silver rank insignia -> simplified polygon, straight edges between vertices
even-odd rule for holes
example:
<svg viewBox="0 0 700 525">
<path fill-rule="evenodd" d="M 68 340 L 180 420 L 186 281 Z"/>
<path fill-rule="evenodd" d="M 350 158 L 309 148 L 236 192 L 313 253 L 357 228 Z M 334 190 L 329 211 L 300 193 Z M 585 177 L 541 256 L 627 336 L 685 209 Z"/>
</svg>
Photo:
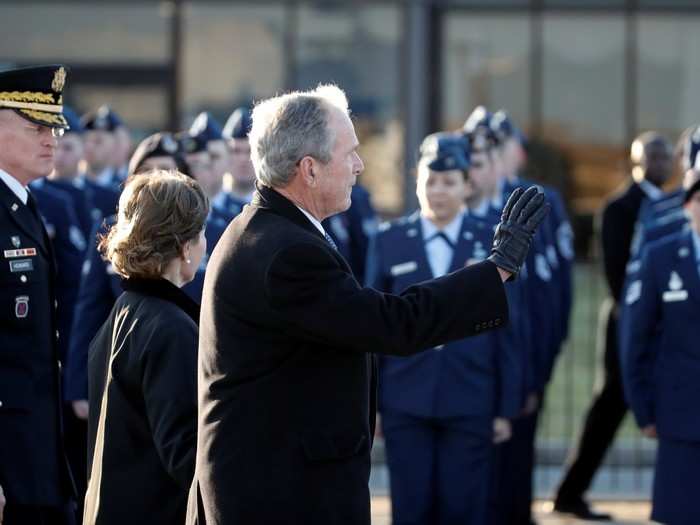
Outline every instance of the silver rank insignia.
<svg viewBox="0 0 700 525">
<path fill-rule="evenodd" d="M 668 291 L 663 293 L 662 298 L 664 302 L 674 302 L 687 300 L 688 296 L 688 291 L 683 289 L 683 282 L 682 280 L 676 271 L 672 271 L 668 283 Z"/>
<path fill-rule="evenodd" d="M 29 310 L 29 296 L 24 295 L 22 296 L 17 296 L 15 299 L 15 316 L 19 319 L 27 317 Z"/>
<path fill-rule="evenodd" d="M 677 272 L 672 271 L 670 277 L 668 285 L 670 291 L 676 291 L 681 290 L 683 286 L 683 282 Z"/>
<path fill-rule="evenodd" d="M 18 236 L 13 236 L 11 237 L 11 241 L 12 245 L 16 248 L 19 248 L 21 244 L 20 237 Z"/>
</svg>

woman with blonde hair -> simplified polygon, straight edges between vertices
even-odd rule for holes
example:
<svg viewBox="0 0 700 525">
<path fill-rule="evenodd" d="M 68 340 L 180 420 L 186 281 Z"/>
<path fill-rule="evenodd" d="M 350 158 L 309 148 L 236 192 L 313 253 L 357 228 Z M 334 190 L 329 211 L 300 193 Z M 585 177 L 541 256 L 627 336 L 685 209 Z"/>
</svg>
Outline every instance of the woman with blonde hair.
<svg viewBox="0 0 700 525">
<path fill-rule="evenodd" d="M 204 229 L 209 209 L 208 199 L 196 181 L 177 172 L 155 171 L 130 178 L 120 198 L 117 222 L 100 241 L 100 251 L 123 278 L 124 292 L 116 302 L 109 317 L 92 341 L 89 353 L 88 487 L 85 500 L 84 521 L 86 525 L 136 523 L 184 523 L 188 488 L 194 471 L 196 440 L 196 369 L 199 307 L 181 289 L 195 274 L 206 248 Z"/>
</svg>

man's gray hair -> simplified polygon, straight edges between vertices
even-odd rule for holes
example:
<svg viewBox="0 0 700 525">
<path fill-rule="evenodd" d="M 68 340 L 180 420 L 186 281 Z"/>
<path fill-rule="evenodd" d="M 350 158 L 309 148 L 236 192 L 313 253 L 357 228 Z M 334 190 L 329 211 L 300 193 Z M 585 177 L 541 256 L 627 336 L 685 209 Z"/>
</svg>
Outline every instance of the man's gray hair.
<svg viewBox="0 0 700 525">
<path fill-rule="evenodd" d="M 319 85 L 316 89 L 304 92 L 294 92 L 275 97 L 259 102 L 255 107 L 252 114 L 253 123 L 249 136 L 252 161 L 258 181 L 264 185 L 271 187 L 284 187 L 291 181 L 299 161 L 306 156 L 310 156 L 325 164 L 330 161 L 335 138 L 328 125 L 329 109 L 334 106 L 349 115 L 347 96 L 337 85 Z"/>
</svg>

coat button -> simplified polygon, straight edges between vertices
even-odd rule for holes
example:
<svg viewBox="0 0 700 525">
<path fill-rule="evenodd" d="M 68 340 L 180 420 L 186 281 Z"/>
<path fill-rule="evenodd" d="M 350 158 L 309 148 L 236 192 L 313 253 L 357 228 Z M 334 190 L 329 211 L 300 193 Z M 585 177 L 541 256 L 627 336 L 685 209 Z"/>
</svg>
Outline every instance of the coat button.
<svg viewBox="0 0 700 525">
<path fill-rule="evenodd" d="M 59 338 L 59 330 L 56 330 L 55 334 L 57 341 Z"/>
<path fill-rule="evenodd" d="M 26 275 L 21 275 L 20 277 L 20 281 L 23 283 L 26 283 L 27 282 L 27 278 Z"/>
<path fill-rule="evenodd" d="M 0 402 L 0 407 L 4 406 L 3 405 L 3 403 L 1 400 Z"/>
<path fill-rule="evenodd" d="M 56 309 L 58 308 L 58 304 L 57 300 L 54 300 L 54 308 Z"/>
</svg>

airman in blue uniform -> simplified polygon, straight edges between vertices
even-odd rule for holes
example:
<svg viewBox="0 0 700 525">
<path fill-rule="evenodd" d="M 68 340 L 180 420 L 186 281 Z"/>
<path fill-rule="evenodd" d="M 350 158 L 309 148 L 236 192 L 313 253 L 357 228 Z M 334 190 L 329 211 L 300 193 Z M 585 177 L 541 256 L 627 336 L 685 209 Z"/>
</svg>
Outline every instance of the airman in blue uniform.
<svg viewBox="0 0 700 525">
<path fill-rule="evenodd" d="M 696 173 L 687 189 L 684 207 L 689 218 L 690 228 L 651 244 L 644 250 L 639 277 L 628 286 L 625 299 L 630 319 L 627 336 L 621 338 L 625 363 L 624 370 L 630 407 L 644 435 L 659 440 L 653 492 L 652 520 L 671 525 L 688 525 L 700 522 L 700 510 L 696 501 L 700 472 L 700 410 L 697 401 L 700 391 L 698 380 L 700 373 L 700 258 L 700 177 Z"/>
<path fill-rule="evenodd" d="M 84 158 L 86 165 L 86 173 L 88 180 L 100 186 L 112 189 L 119 192 L 122 181 L 114 165 L 115 153 L 119 148 L 119 143 L 116 134 L 117 129 L 124 125 L 121 120 L 108 106 L 104 105 L 93 111 L 84 114 L 81 118 L 81 123 L 84 130 Z"/>
<path fill-rule="evenodd" d="M 228 158 L 229 164 L 228 171 L 224 177 L 224 189 L 227 194 L 226 198 L 231 199 L 242 206 L 250 201 L 255 190 L 255 174 L 251 158 L 250 145 L 248 135 L 252 126 L 252 111 L 247 107 L 238 107 L 232 113 L 226 122 L 222 132 L 228 149 Z"/>
<path fill-rule="evenodd" d="M 496 447 L 491 485 L 491 524 L 529 523 L 532 485 L 531 479 L 534 462 L 534 441 L 537 418 L 537 404 L 546 383 L 554 322 L 553 317 L 556 289 L 546 249 L 545 234 L 550 220 L 548 216 L 534 239 L 520 278 L 514 285 L 509 302 L 513 316 L 513 337 L 507 342 L 518 351 L 523 379 L 518 401 L 519 412 L 511 420 L 513 438 Z M 503 204 L 515 186 L 509 186 L 506 176 L 505 134 L 494 122 L 494 115 L 482 106 L 476 108 L 468 118 L 462 130 L 469 139 L 472 149 L 469 177 L 473 194 L 468 201 L 468 214 L 493 227 L 497 223 Z M 537 327 L 536 338 L 532 327 Z"/>
<path fill-rule="evenodd" d="M 197 117 L 187 132 L 182 134 L 181 143 L 185 153 L 185 157 L 191 170 L 191 174 L 200 184 L 210 200 L 212 207 L 228 214 L 231 219 L 240 212 L 245 203 L 223 188 L 224 177 L 229 170 L 229 157 L 228 148 L 220 125 L 208 112 L 202 112 Z"/>
<path fill-rule="evenodd" d="M 521 357 L 513 354 L 514 347 L 502 347 L 496 334 L 500 331 L 448 344 L 412 358 L 382 358 L 379 362 L 379 403 L 391 482 L 393 523 L 460 524 L 490 524 L 488 504 L 490 472 L 493 454 L 493 441 L 509 438 L 508 418 L 516 414 L 519 408 Z M 442 275 L 488 256 L 493 228 L 480 221 L 471 220 L 464 212 L 464 200 L 467 188 L 465 178 L 469 166 L 468 145 L 463 135 L 442 133 L 428 136 L 421 147 L 422 156 L 418 168 L 417 192 L 421 211 L 381 228 L 372 242 L 367 265 L 367 285 L 395 294 L 412 284 Z"/>
</svg>

